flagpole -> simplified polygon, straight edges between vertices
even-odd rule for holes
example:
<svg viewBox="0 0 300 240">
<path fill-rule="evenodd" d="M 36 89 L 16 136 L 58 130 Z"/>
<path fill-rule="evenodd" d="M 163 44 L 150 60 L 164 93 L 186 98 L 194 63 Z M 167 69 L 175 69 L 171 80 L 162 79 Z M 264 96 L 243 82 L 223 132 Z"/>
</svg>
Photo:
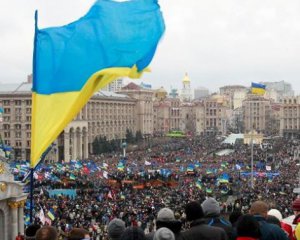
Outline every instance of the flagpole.
<svg viewBox="0 0 300 240">
<path fill-rule="evenodd" d="M 33 179 L 34 168 L 31 168 L 30 171 L 30 222 L 32 225 L 33 221 L 33 189 L 34 177 Z"/>
<path fill-rule="evenodd" d="M 253 124 L 252 113 L 252 109 L 253 105 L 251 100 L 250 103 L 250 122 L 251 128 L 250 132 L 251 136 L 251 141 L 250 139 L 251 143 L 251 188 L 254 189 L 254 179 L 253 164 Z"/>
<path fill-rule="evenodd" d="M 47 149 L 42 155 L 41 159 L 40 160 L 36 165 L 35 167 L 31 167 L 30 170 L 30 222 L 32 225 L 33 221 L 33 198 L 34 180 L 34 172 L 37 167 L 40 163 L 44 161 L 47 155 L 51 150 L 54 145 L 55 144 L 51 144 Z M 27 179 L 22 180 L 24 181 Z"/>
</svg>

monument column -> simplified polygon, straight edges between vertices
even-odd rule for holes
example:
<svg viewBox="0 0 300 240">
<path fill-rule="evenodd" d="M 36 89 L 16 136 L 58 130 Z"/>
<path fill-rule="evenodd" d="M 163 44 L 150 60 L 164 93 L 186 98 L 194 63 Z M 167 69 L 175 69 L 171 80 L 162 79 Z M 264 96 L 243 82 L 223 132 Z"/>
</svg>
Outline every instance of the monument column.
<svg viewBox="0 0 300 240">
<path fill-rule="evenodd" d="M 17 232 L 21 232 L 19 233 L 24 234 L 24 210 L 25 200 L 23 200 L 19 202 L 18 215 L 18 225 L 19 231 Z"/>
<path fill-rule="evenodd" d="M 70 162 L 70 138 L 69 140 L 70 136 L 69 132 L 64 132 L 64 161 L 66 162 Z"/>
<path fill-rule="evenodd" d="M 80 131 L 78 131 L 77 135 L 78 133 L 78 157 L 80 160 L 83 159 L 82 148 L 82 141 L 83 143 L 82 138 L 82 132 Z"/>
<path fill-rule="evenodd" d="M 9 208 L 10 206 L 11 220 L 11 229 L 10 227 L 11 235 L 11 240 L 15 240 L 15 239 L 18 234 L 19 229 L 18 228 L 18 208 L 19 204 L 16 202 L 8 202 Z"/>
<path fill-rule="evenodd" d="M 72 142 L 73 142 L 72 150 L 73 149 L 72 155 L 72 159 L 76 159 L 78 158 L 77 153 L 77 132 L 76 130 L 72 136 L 73 136 Z"/>
<path fill-rule="evenodd" d="M 88 157 L 88 146 L 89 148 L 88 141 L 88 136 L 86 131 L 85 131 L 83 136 L 84 140 L 84 157 L 83 155 L 84 159 L 87 159 Z"/>
</svg>

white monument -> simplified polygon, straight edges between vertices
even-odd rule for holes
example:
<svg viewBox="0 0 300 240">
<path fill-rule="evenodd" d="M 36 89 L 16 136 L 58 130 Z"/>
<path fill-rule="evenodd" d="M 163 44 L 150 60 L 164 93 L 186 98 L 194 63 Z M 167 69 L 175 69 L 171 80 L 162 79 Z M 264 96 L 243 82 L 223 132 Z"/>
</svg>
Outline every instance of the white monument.
<svg viewBox="0 0 300 240">
<path fill-rule="evenodd" d="M 28 195 L 23 193 L 23 184 L 19 182 L 14 181 L 14 177 L 9 171 L 9 167 L 4 162 L 0 162 L 0 239 L 3 240 L 15 240 L 15 239 L 19 232 L 24 235 L 24 207 L 27 196 Z"/>
</svg>

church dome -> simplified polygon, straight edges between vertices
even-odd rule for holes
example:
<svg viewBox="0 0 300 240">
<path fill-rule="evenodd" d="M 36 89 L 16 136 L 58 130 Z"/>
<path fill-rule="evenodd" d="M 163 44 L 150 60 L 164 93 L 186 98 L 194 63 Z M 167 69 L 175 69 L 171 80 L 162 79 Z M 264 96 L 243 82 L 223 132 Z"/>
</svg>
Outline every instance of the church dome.
<svg viewBox="0 0 300 240">
<path fill-rule="evenodd" d="M 162 99 L 166 98 L 167 92 L 167 91 L 162 87 L 157 90 L 155 96 L 156 94 L 156 98 L 161 99 Z"/>
<path fill-rule="evenodd" d="M 187 73 L 185 73 L 185 75 L 182 81 L 184 82 L 182 83 L 190 83 L 190 78 L 189 78 Z"/>
</svg>

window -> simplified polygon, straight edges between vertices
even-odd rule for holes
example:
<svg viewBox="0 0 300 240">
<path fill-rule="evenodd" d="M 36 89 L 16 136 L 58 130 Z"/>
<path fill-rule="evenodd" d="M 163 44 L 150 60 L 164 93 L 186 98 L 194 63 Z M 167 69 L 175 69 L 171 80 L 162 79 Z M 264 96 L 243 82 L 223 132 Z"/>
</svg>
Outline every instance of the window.
<svg viewBox="0 0 300 240">
<path fill-rule="evenodd" d="M 15 132 L 15 137 L 17 138 L 21 138 L 21 132 L 17 131 L 19 132 Z"/>
<path fill-rule="evenodd" d="M 10 132 L 4 132 L 4 137 L 6 138 L 10 138 Z"/>
<path fill-rule="evenodd" d="M 15 124 L 15 129 L 20 130 L 21 128 L 21 124 Z"/>
<path fill-rule="evenodd" d="M 10 114 L 11 111 L 10 108 L 4 108 L 4 113 L 6 114 Z"/>
<path fill-rule="evenodd" d="M 4 124 L 3 126 L 4 130 L 9 130 L 10 129 L 10 125 L 8 124 Z"/>
<path fill-rule="evenodd" d="M 17 106 L 21 106 L 21 100 L 15 100 L 15 105 Z"/>
</svg>

